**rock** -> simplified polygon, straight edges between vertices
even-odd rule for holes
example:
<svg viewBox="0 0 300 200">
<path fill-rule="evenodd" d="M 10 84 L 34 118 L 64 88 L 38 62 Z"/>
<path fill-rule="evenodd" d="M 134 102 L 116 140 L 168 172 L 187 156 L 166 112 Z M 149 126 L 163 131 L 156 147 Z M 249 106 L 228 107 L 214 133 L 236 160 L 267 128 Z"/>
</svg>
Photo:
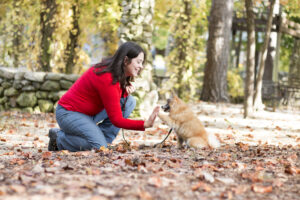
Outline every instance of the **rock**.
<svg viewBox="0 0 300 200">
<path fill-rule="evenodd" d="M 41 83 L 35 82 L 32 83 L 33 87 L 37 90 L 40 89 L 41 85 Z"/>
<path fill-rule="evenodd" d="M 22 89 L 22 91 L 35 91 L 35 87 L 31 85 L 26 85 L 28 86 L 24 86 Z"/>
<path fill-rule="evenodd" d="M 39 99 L 47 99 L 48 97 L 48 92 L 44 91 L 37 91 L 36 93 L 36 97 Z"/>
<path fill-rule="evenodd" d="M 22 80 L 24 78 L 25 72 L 16 72 L 14 78 L 15 82 L 17 80 Z"/>
<path fill-rule="evenodd" d="M 2 87 L 5 89 L 12 87 L 13 84 L 7 81 L 5 81 L 2 83 Z"/>
<path fill-rule="evenodd" d="M 59 81 L 62 89 L 69 89 L 73 84 L 73 82 L 64 80 L 61 80 Z"/>
<path fill-rule="evenodd" d="M 19 93 L 18 90 L 14 89 L 16 88 L 10 87 L 12 88 L 9 88 L 4 91 L 4 95 L 9 97 L 14 96 L 15 96 Z"/>
<path fill-rule="evenodd" d="M 12 68 L 0 67 L 0 77 L 8 79 L 13 79 L 15 75 L 16 71 L 16 70 Z"/>
<path fill-rule="evenodd" d="M 27 80 L 22 80 L 21 82 L 23 86 L 31 85 L 30 84 L 31 82 Z"/>
<path fill-rule="evenodd" d="M 0 86 L 0 98 L 3 94 L 4 88 Z"/>
<path fill-rule="evenodd" d="M 31 81 L 42 82 L 44 82 L 44 77 L 45 79 L 46 73 L 44 72 L 33 72 L 35 73 L 30 72 L 26 72 L 24 75 L 24 78 Z"/>
<path fill-rule="evenodd" d="M 37 101 L 37 97 L 36 97 L 34 92 L 23 92 L 25 93 L 21 93 L 17 99 L 17 103 L 22 107 L 34 107 L 36 105 Z"/>
<path fill-rule="evenodd" d="M 39 106 L 35 106 L 34 109 L 34 111 L 32 112 L 37 113 L 41 113 L 40 107 Z"/>
<path fill-rule="evenodd" d="M 62 79 L 63 75 L 64 74 L 54 73 L 50 72 L 52 73 L 47 73 L 45 77 L 46 80 L 51 80 L 58 81 Z"/>
<path fill-rule="evenodd" d="M 10 107 L 15 108 L 17 105 L 16 101 L 16 97 L 13 97 L 9 98 L 9 103 Z"/>
<path fill-rule="evenodd" d="M 58 93 L 56 92 L 50 92 L 48 95 L 48 99 L 49 99 L 56 101 L 60 99 L 58 98 L 60 98 Z"/>
<path fill-rule="evenodd" d="M 0 99 L 0 104 L 5 104 L 3 103 L 7 102 L 8 98 L 5 96 L 1 98 Z"/>
<path fill-rule="evenodd" d="M 15 80 L 13 84 L 13 87 L 18 90 L 22 89 L 23 86 L 20 80 Z"/>
<path fill-rule="evenodd" d="M 80 75 L 74 74 L 66 74 L 68 75 L 64 75 L 63 78 L 63 79 L 68 80 L 74 82 L 80 77 Z"/>
<path fill-rule="evenodd" d="M 38 104 L 41 111 L 42 112 L 51 112 L 53 111 L 53 107 L 54 107 L 52 102 L 48 100 L 38 100 Z"/>
<path fill-rule="evenodd" d="M 27 108 L 23 108 L 22 111 L 26 112 L 33 113 L 33 108 L 31 107 L 25 107 Z"/>
<path fill-rule="evenodd" d="M 56 81 L 52 81 L 48 80 L 42 84 L 41 89 L 41 90 L 52 91 L 56 91 L 60 90 L 60 84 Z"/>
</svg>

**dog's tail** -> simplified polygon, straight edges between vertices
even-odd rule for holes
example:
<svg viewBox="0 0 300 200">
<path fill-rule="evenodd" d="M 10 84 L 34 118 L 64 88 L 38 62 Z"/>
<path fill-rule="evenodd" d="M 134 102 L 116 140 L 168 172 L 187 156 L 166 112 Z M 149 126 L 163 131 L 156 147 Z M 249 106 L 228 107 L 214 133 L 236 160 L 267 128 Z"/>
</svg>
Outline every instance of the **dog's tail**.
<svg viewBox="0 0 300 200">
<path fill-rule="evenodd" d="M 219 148 L 220 147 L 220 143 L 216 136 L 214 134 L 210 133 L 208 135 L 208 143 L 210 147 L 215 148 Z"/>
</svg>

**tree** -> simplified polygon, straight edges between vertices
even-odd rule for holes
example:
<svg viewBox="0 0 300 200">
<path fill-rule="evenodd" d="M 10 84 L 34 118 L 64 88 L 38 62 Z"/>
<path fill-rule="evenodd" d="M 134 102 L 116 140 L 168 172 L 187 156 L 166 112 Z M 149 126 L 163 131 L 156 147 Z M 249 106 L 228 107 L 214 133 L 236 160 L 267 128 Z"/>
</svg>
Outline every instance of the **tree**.
<svg viewBox="0 0 300 200">
<path fill-rule="evenodd" d="M 248 37 L 247 44 L 247 57 L 246 76 L 245 85 L 244 106 L 244 118 L 245 118 L 250 114 L 251 116 L 253 109 L 253 104 L 254 84 L 254 79 L 255 73 L 254 75 L 255 63 L 255 49 L 256 45 L 255 36 L 255 16 L 253 8 L 253 4 L 252 0 L 245 0 L 245 4 L 247 17 L 247 33 Z"/>
<path fill-rule="evenodd" d="M 79 4 L 78 0 L 75 0 L 72 5 L 72 27 L 70 31 L 69 32 L 69 40 L 67 46 L 65 50 L 65 56 L 64 54 L 66 66 L 65 69 L 65 73 L 69 74 L 74 73 L 75 66 L 77 57 L 77 52 L 79 48 L 79 44 L 78 42 L 80 33 L 79 20 L 80 13 L 79 10 Z"/>
<path fill-rule="evenodd" d="M 176 91 L 177 95 L 181 98 L 185 100 L 189 100 L 195 97 L 199 84 L 200 75 L 199 70 L 202 60 L 200 56 L 203 41 L 200 36 L 200 29 L 202 29 L 200 21 L 201 17 L 206 17 L 205 12 L 199 12 L 199 10 L 203 10 L 203 6 L 200 1 L 184 0 L 180 0 L 176 5 L 176 7 L 173 7 L 171 11 L 173 16 L 174 24 L 171 28 L 170 36 L 173 40 L 170 45 L 171 46 L 169 54 L 167 58 L 168 72 L 170 75 L 170 79 L 168 82 L 169 86 Z"/>
<path fill-rule="evenodd" d="M 209 36 L 207 46 L 207 62 L 205 68 L 204 82 L 201 97 L 202 100 L 207 101 L 218 102 L 222 101 L 225 102 L 229 101 L 227 93 L 227 71 L 229 54 L 230 38 L 232 22 L 233 8 L 233 0 L 219 1 L 221 0 L 213 0 L 210 13 L 209 24 Z"/>
<path fill-rule="evenodd" d="M 51 45 L 53 38 L 53 33 L 55 29 L 55 21 L 56 23 L 54 16 L 56 12 L 57 8 L 56 0 L 43 0 L 41 3 L 40 23 L 41 29 L 41 45 L 39 62 L 41 67 L 42 71 L 51 71 L 50 61 L 51 59 L 50 45 Z"/>
<path fill-rule="evenodd" d="M 117 48 L 119 40 L 118 33 L 118 29 L 120 25 L 120 21 L 122 12 L 121 8 L 121 0 L 101 0 L 99 3 L 96 13 L 97 18 L 97 22 L 100 32 L 101 37 L 103 40 L 105 44 L 105 56 L 109 56 L 113 55 L 113 54 Z"/>
<path fill-rule="evenodd" d="M 275 3 L 275 0 L 270 0 L 269 11 L 266 27 L 266 30 L 265 37 L 261 53 L 259 69 L 258 73 L 257 78 L 255 89 L 254 100 L 254 109 L 260 109 L 263 107 L 262 102 L 262 81 L 265 65 L 265 63 L 267 55 L 267 51 L 269 43 L 270 34 L 271 30 L 273 16 L 273 12 Z"/>
<path fill-rule="evenodd" d="M 13 46 L 11 54 L 12 54 L 13 62 L 13 66 L 15 67 L 19 67 L 21 58 L 20 57 L 22 49 L 22 39 L 23 25 L 21 22 L 20 18 L 22 18 L 21 13 L 21 3 L 23 3 L 19 0 L 14 0 L 13 3 L 13 13 L 12 17 L 13 29 L 13 37 L 12 42 Z"/>
</svg>

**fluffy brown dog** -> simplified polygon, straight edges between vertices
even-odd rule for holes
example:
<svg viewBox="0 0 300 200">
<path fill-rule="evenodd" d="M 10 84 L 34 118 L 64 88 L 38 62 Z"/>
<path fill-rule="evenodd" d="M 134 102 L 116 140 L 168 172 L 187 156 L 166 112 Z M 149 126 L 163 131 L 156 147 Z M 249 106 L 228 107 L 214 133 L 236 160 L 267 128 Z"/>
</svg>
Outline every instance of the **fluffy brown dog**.
<svg viewBox="0 0 300 200">
<path fill-rule="evenodd" d="M 221 145 L 219 141 L 214 134 L 207 133 L 199 119 L 194 114 L 190 108 L 180 99 L 173 92 L 173 97 L 167 100 L 167 104 L 161 107 L 165 112 L 169 112 L 169 114 L 165 114 L 160 112 L 158 115 L 159 118 L 176 132 L 178 141 L 178 147 L 181 148 L 184 141 L 190 147 L 198 148 L 207 147 L 217 148 Z"/>
</svg>

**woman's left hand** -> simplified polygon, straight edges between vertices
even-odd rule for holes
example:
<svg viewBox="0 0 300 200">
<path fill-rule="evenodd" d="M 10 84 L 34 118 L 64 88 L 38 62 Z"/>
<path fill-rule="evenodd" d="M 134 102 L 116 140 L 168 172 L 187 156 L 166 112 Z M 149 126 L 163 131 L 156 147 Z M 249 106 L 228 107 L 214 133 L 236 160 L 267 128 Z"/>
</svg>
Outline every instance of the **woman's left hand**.
<svg viewBox="0 0 300 200">
<path fill-rule="evenodd" d="M 135 86 L 131 85 L 130 86 L 126 86 L 126 92 L 129 94 L 133 93 L 135 90 Z"/>
</svg>

